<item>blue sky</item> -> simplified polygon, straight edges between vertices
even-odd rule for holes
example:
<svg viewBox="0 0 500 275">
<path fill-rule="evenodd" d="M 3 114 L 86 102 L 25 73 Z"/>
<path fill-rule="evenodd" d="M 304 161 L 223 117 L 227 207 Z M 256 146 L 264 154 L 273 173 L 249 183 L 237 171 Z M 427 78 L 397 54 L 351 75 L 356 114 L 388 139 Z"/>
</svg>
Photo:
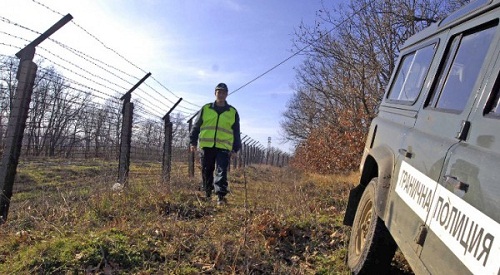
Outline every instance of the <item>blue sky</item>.
<svg viewBox="0 0 500 275">
<path fill-rule="evenodd" d="M 0 30 L 30 40 L 37 37 L 15 26 L 13 22 L 42 33 L 68 12 L 74 17 L 72 24 L 68 24 L 54 34 L 52 38 L 111 64 L 140 79 L 149 71 L 163 87 L 151 82 L 158 94 L 146 101 L 161 105 L 159 113 L 166 112 L 180 96 L 184 99 L 178 109 L 186 114 L 192 112 L 203 104 L 214 100 L 213 90 L 217 83 L 224 82 L 228 85 L 231 93 L 292 55 L 292 42 L 294 30 L 303 22 L 312 26 L 316 19 L 316 12 L 322 8 L 322 0 L 257 0 L 247 1 L 225 0 L 117 0 L 99 1 L 39 0 L 43 5 L 31 0 L 0 0 L 0 16 L 9 19 L 10 23 L 0 21 Z M 296 56 L 274 70 L 229 96 L 227 101 L 238 109 L 241 119 L 241 131 L 267 147 L 268 136 L 272 138 L 272 146 L 290 152 L 290 144 L 280 144 L 280 121 L 287 102 L 293 94 L 294 70 L 302 61 L 302 56 Z M 6 44 L 23 47 L 26 42 L 1 33 L 0 40 Z M 99 45 L 88 33 L 96 37 L 108 47 L 128 59 L 133 65 L 118 59 L 116 54 Z M 16 48 L 0 44 L 0 54 L 11 55 L 17 52 Z M 51 47 L 51 42 L 45 42 L 40 46 Z M 333 1 L 325 1 L 330 8 Z M 126 82 L 122 87 L 131 87 Z M 37 49 L 37 53 L 44 52 Z"/>
</svg>

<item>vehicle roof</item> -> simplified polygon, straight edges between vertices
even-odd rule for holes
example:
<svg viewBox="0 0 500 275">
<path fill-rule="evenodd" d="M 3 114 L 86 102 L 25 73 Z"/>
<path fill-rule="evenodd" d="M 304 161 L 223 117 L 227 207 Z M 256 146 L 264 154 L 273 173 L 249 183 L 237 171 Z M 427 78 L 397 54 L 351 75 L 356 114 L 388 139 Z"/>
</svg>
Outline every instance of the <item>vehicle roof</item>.
<svg viewBox="0 0 500 275">
<path fill-rule="evenodd" d="M 484 13 L 500 5 L 500 0 L 476 0 L 462 7 L 456 11 L 448 15 L 448 16 L 436 23 L 435 23 L 419 32 L 407 39 L 401 48 L 402 49 L 411 46 L 416 43 L 444 29 L 451 27 L 469 19 L 479 14 Z"/>
</svg>

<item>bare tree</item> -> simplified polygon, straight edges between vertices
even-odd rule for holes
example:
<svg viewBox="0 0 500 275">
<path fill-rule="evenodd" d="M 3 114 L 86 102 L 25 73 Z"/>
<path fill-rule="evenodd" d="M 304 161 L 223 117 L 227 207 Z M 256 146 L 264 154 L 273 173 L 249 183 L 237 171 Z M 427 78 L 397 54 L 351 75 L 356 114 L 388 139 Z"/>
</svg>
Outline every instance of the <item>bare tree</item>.
<svg viewBox="0 0 500 275">
<path fill-rule="evenodd" d="M 91 99 L 90 94 L 80 91 L 70 89 L 60 77 L 54 81 L 53 97 L 54 101 L 48 123 L 48 131 L 47 136 L 49 140 L 48 156 L 55 156 L 57 148 L 60 153 L 64 151 L 67 144 L 68 137 L 72 136 L 72 131 L 75 132 L 74 135 L 79 131 L 78 127 L 70 127 L 73 125 L 78 126 L 78 119 L 86 106 Z"/>
<path fill-rule="evenodd" d="M 105 101 L 104 107 L 104 111 L 107 116 L 104 126 L 105 130 L 102 137 L 103 142 L 108 150 L 106 156 L 109 157 L 118 158 L 119 150 L 119 142 L 121 135 L 120 131 L 122 120 L 121 106 L 120 102 L 116 99 L 110 98 Z"/>
<path fill-rule="evenodd" d="M 104 104 L 102 104 L 95 102 L 89 102 L 86 106 L 79 119 L 78 119 L 83 137 L 80 138 L 83 143 L 80 145 L 83 149 L 85 158 L 92 157 L 96 157 L 115 158 L 118 153 L 117 148 L 118 150 L 121 122 L 121 107 L 119 102 L 114 97 L 106 100 Z"/>
<path fill-rule="evenodd" d="M 111 133 L 105 131 L 110 129 L 110 127 L 106 127 L 106 124 L 110 124 L 110 114 L 101 106 L 94 108 L 95 121 L 94 144 L 94 157 L 100 157 L 102 153 L 101 154 L 102 147 L 106 145 L 106 141 L 110 140 L 106 135 Z M 111 146 L 113 144 L 108 144 Z"/>
<path fill-rule="evenodd" d="M 49 106 L 50 85 L 50 77 L 54 72 L 53 68 L 45 71 L 40 70 L 37 72 L 37 76 L 35 80 L 35 84 L 30 107 L 29 115 L 25 132 L 27 135 L 27 147 L 26 152 L 37 156 L 41 154 L 44 148 L 43 140 L 42 137 L 46 129 L 44 120 Z"/>
<path fill-rule="evenodd" d="M 409 36 L 442 18 L 448 13 L 450 8 L 455 8 L 466 1 L 454 1 L 453 5 L 443 0 L 352 0 L 347 4 L 319 11 L 316 25 L 310 27 L 302 25 L 297 29 L 295 47 L 307 57 L 304 62 L 296 71 L 296 92 L 288 104 L 281 125 L 287 139 L 298 145 L 296 153 L 302 157 L 305 165 L 310 165 L 309 161 L 329 161 L 316 155 L 325 153 L 325 148 L 329 149 L 328 156 L 338 156 L 336 163 L 330 166 L 330 171 L 351 169 L 351 162 L 356 162 L 362 151 L 364 137 L 386 87 L 398 56 L 398 48 Z M 345 140 L 353 141 L 346 144 Z"/>
<path fill-rule="evenodd" d="M 186 119 L 181 113 L 175 113 L 174 112 L 173 117 L 171 120 L 173 125 L 172 133 L 172 146 L 178 148 L 186 148 L 189 143 L 189 129 L 187 124 L 185 123 Z"/>
<path fill-rule="evenodd" d="M 57 154 L 61 154 L 68 148 L 72 148 L 71 144 L 80 130 L 78 120 L 86 105 L 91 99 L 90 94 L 82 91 L 73 89 L 70 85 L 66 83 L 63 77 L 52 68 L 39 71 L 34 89 L 27 126 L 27 151 L 37 156 L 41 155 L 54 156 Z"/>
<path fill-rule="evenodd" d="M 102 104 L 97 102 L 90 92 L 80 90 L 69 84 L 73 81 L 64 78 L 62 74 L 58 73 L 54 67 L 43 68 L 42 61 L 38 61 L 39 67 L 35 81 L 25 133 L 23 154 L 71 157 L 81 151 L 87 156 L 101 157 L 101 156 L 117 158 L 122 115 L 121 114 L 121 104 L 116 97 L 111 97 Z M 17 59 L 13 57 L 0 56 L 0 146 L 5 134 L 5 128 L 11 108 L 17 81 L 15 76 L 18 65 Z"/>
<path fill-rule="evenodd" d="M 17 84 L 17 80 L 15 76 L 16 69 L 14 69 L 18 67 L 18 61 L 11 57 L 1 56 L 0 59 L 0 151 L 3 147 L 3 141 L 10 112 L 11 107 L 14 94 Z"/>
</svg>

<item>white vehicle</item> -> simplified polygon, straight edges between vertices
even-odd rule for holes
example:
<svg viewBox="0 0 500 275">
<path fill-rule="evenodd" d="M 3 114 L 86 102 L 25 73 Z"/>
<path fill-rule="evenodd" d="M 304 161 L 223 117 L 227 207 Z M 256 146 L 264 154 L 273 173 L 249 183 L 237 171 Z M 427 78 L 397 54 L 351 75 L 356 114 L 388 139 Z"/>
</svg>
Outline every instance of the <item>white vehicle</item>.
<svg viewBox="0 0 500 275">
<path fill-rule="evenodd" d="M 351 191 L 344 221 L 352 229 L 348 251 L 348 265 L 355 274 L 381 274 L 388 269 L 398 246 L 416 274 L 489 274 L 500 275 L 500 22 L 500 0 L 477 0 L 410 38 L 405 43 L 376 117 L 372 122 L 360 166 L 361 176 L 359 184 Z"/>
</svg>

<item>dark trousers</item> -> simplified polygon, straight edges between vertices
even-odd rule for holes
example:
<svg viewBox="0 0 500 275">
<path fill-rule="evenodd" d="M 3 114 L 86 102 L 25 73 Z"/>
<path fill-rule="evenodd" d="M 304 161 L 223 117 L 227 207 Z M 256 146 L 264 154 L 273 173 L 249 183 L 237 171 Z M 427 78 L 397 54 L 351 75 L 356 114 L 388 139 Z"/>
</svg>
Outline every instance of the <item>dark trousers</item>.
<svg viewBox="0 0 500 275">
<path fill-rule="evenodd" d="M 205 190 L 208 197 L 211 193 L 213 189 L 218 196 L 225 196 L 228 192 L 227 170 L 229 165 L 230 157 L 229 151 L 221 149 L 215 148 L 202 148 L 201 162 L 202 168 L 203 190 Z M 215 178 L 214 175 L 214 169 L 215 171 Z"/>
</svg>

